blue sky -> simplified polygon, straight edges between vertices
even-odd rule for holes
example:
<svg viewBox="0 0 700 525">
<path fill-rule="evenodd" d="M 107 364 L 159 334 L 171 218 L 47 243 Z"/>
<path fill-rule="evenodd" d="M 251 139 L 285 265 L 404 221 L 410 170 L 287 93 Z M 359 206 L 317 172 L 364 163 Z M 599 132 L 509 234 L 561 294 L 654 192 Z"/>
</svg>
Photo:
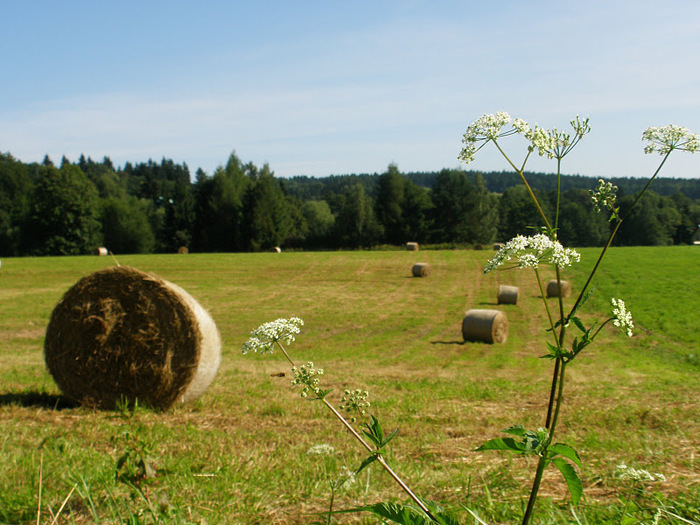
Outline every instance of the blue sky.
<svg viewBox="0 0 700 525">
<path fill-rule="evenodd" d="M 670 0 L 662 4 L 645 0 L 568 2 L 556 1 L 265 1 L 41 1 L 3 0 L 0 39 L 0 149 L 26 162 L 40 162 L 47 153 L 57 162 L 64 155 L 74 162 L 82 152 L 96 160 L 108 155 L 115 164 L 170 158 L 211 174 L 234 151 L 245 162 L 268 163 L 277 176 L 382 173 L 391 162 L 404 172 L 460 167 L 457 158 L 464 128 L 482 114 L 503 110 L 540 126 L 565 128 L 575 115 L 590 116 L 593 132 L 564 160 L 563 173 L 608 177 L 651 175 L 659 158 L 644 154 L 640 135 L 645 128 L 675 123 L 700 134 L 700 2 Z M 664 168 L 664 176 L 700 177 L 700 155 L 678 153 Z M 492 150 L 483 150 L 469 169 L 506 170 L 505 162 Z M 534 171 L 555 171 L 553 162 L 537 158 L 527 166 Z M 522 155 L 524 144 L 514 138 L 507 145 L 515 160 Z"/>
</svg>

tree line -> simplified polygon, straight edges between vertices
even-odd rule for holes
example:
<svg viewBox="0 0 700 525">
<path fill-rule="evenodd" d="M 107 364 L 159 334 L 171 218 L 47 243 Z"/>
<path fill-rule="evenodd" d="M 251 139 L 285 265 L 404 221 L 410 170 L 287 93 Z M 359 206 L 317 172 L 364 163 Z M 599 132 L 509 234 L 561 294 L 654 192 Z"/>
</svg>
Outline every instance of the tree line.
<svg viewBox="0 0 700 525">
<path fill-rule="evenodd" d="M 393 163 L 381 174 L 340 175 L 318 178 L 300 176 L 287 179 L 276 178 L 269 166 L 243 162 L 234 153 L 210 175 L 198 168 L 193 178 L 187 165 L 164 159 L 115 167 L 107 156 L 98 162 L 82 156 L 74 163 L 64 157 L 58 166 L 47 156 L 42 163 L 25 164 L 8 153 L 0 155 L 0 256 L 89 254 L 102 245 L 114 253 L 174 253 L 183 247 L 196 252 L 267 251 L 277 246 L 296 249 L 355 249 L 414 242 L 447 246 L 487 245 L 533 231 L 527 228 L 540 226 L 539 216 L 519 179 L 503 172 L 483 173 L 452 169 L 429 173 L 401 173 Z M 696 179 L 662 179 L 660 192 L 649 192 L 625 221 L 615 240 L 620 245 L 662 245 L 691 243 L 700 222 L 700 185 Z M 594 211 L 587 192 L 598 183 L 593 177 L 563 176 L 559 238 L 568 246 L 598 246 L 606 241 L 609 231 L 607 219 Z M 553 174 L 526 174 L 544 206 L 555 207 Z M 645 184 L 641 179 L 617 179 L 622 209 L 634 199 L 636 187 Z"/>
</svg>

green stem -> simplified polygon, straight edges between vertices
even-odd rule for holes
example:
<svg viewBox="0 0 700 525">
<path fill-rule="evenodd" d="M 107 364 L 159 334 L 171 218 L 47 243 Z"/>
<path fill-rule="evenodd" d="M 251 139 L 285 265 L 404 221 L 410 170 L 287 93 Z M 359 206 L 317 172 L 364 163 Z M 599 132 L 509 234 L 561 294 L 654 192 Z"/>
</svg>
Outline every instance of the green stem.
<svg viewBox="0 0 700 525">
<path fill-rule="evenodd" d="M 559 156 L 557 159 L 557 179 L 556 202 L 555 219 L 554 230 L 555 228 L 554 234 L 556 238 L 558 228 L 560 208 L 560 199 L 561 177 L 561 162 L 562 160 Z"/>
<path fill-rule="evenodd" d="M 552 229 L 551 225 L 546 215 L 532 189 L 525 177 L 523 169 L 519 169 L 515 166 L 507 155 L 502 149 L 498 143 L 494 140 L 493 142 L 506 160 L 520 177 L 526 187 L 527 191 L 529 192 L 530 196 L 537 208 L 539 213 L 542 218 L 547 229 L 551 231 Z"/>
<path fill-rule="evenodd" d="M 383 456 L 371 447 L 355 429 L 331 403 L 325 397 L 318 397 L 345 427 L 360 443 L 367 451 L 376 456 L 377 460 L 385 470 L 394 480 L 431 520 L 437 521 L 435 517 L 423 502 L 418 497 L 394 471 L 386 462 Z M 286 357 L 293 367 L 296 366 L 283 346 L 278 340 L 277 343 Z"/>
</svg>

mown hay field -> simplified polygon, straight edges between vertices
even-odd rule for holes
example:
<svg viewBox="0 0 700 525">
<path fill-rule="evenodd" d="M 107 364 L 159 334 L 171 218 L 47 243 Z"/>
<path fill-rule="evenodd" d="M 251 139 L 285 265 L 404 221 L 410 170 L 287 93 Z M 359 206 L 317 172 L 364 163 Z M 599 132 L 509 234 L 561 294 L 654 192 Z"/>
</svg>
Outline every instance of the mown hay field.
<svg viewBox="0 0 700 525">
<path fill-rule="evenodd" d="M 242 355 L 240 349 L 252 328 L 280 317 L 300 316 L 307 324 L 289 352 L 298 363 L 312 361 L 325 369 L 322 386 L 333 390 L 328 399 L 337 405 L 344 389 L 368 389 L 373 412 L 387 430 L 400 429 L 389 449 L 389 462 L 423 498 L 474 508 L 491 523 L 515 523 L 528 492 L 535 461 L 473 449 L 512 424 L 541 427 L 545 413 L 551 364 L 544 355 L 544 310 L 532 271 L 481 272 L 491 251 L 399 251 L 121 256 L 118 263 L 153 273 L 185 289 L 210 312 L 222 335 L 222 365 L 209 391 L 193 403 L 161 413 L 140 409 L 132 413 L 75 407 L 62 398 L 43 364 L 43 340 L 50 313 L 64 292 L 85 275 L 114 264 L 110 257 L 6 258 L 0 270 L 0 480 L 0 523 L 35 523 L 41 494 L 41 523 L 58 523 L 131 522 L 296 524 L 313 522 L 329 503 L 328 477 L 336 476 L 344 464 L 355 469 L 365 457 L 320 403 L 300 399 L 283 356 Z M 558 438 L 580 450 L 586 499 L 576 513 L 594 523 L 618 514 L 626 490 L 612 474 L 619 462 L 665 474 L 667 482 L 653 486 L 653 497 L 692 517 L 700 502 L 699 436 L 700 252 L 696 247 L 614 248 L 601 269 L 599 284 L 582 317 L 588 321 L 608 314 L 610 296 L 626 299 L 638 328 L 631 340 L 608 324 L 595 344 L 570 365 Z M 463 343 L 461 319 L 469 308 L 500 309 L 508 315 L 509 335 L 505 344 Z M 387 475 L 373 468 L 361 473 L 353 487 L 336 494 L 335 509 L 386 500 L 405 498 Z M 537 523 L 568 523 L 567 494 L 557 473 L 546 474 Z M 599 251 L 585 248 L 581 265 L 563 274 L 574 286 L 573 301 Z M 496 304 L 499 283 L 520 287 L 517 305 Z M 318 443 L 333 446 L 333 455 L 323 457 L 307 454 Z M 431 264 L 430 277 L 412 277 L 415 262 Z M 358 515 L 337 517 L 343 523 L 371 520 Z M 150 476 L 141 480 L 143 450 Z M 124 476 L 125 463 L 135 471 Z M 553 276 L 544 269 L 545 282 Z"/>
</svg>

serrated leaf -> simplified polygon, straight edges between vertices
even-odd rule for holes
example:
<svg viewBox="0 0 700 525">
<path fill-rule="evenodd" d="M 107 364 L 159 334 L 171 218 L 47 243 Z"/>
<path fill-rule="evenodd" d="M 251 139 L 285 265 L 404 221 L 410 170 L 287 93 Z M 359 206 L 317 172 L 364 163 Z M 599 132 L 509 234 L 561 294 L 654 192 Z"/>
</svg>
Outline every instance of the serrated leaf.
<svg viewBox="0 0 700 525">
<path fill-rule="evenodd" d="M 562 458 L 556 457 L 551 460 L 551 461 L 561 472 L 567 484 L 572 498 L 572 503 L 577 506 L 583 494 L 583 487 L 580 479 L 573 466 Z"/>
<path fill-rule="evenodd" d="M 496 438 L 488 441 L 476 449 L 476 451 L 493 450 L 505 450 L 520 453 L 525 453 L 525 445 L 512 438 Z"/>
<path fill-rule="evenodd" d="M 377 455 L 373 454 L 364 460 L 356 472 L 356 474 L 358 474 L 368 466 L 378 459 Z"/>
<path fill-rule="evenodd" d="M 501 432 L 510 434 L 522 437 L 526 435 L 526 430 L 523 425 L 514 425 L 510 427 L 502 430 L 501 431 Z"/>
<path fill-rule="evenodd" d="M 379 449 L 383 448 L 398 434 L 399 430 L 397 427 L 386 439 L 382 440 L 384 441 L 380 444 Z"/>
<path fill-rule="evenodd" d="M 563 443 L 556 443 L 547 448 L 551 459 L 552 458 L 557 455 L 563 456 L 575 463 L 579 468 L 582 468 L 582 463 L 580 457 L 576 451 L 570 446 Z"/>
<path fill-rule="evenodd" d="M 575 317 L 570 317 L 570 321 L 572 321 L 581 332 L 586 333 L 586 329 L 580 318 L 573 316 Z"/>
</svg>

